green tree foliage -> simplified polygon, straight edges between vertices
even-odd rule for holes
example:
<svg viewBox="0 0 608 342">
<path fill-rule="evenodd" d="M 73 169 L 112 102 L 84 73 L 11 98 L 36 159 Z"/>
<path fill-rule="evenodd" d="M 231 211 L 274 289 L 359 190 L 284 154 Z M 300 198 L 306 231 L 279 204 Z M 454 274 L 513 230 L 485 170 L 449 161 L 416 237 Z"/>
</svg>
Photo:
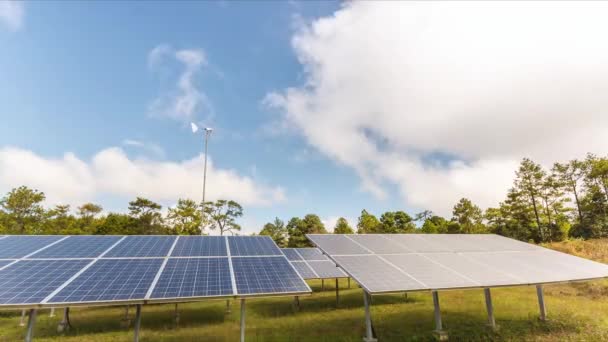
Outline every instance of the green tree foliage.
<svg viewBox="0 0 608 342">
<path fill-rule="evenodd" d="M 266 223 L 258 235 L 266 235 L 271 237 L 275 242 L 278 246 L 282 248 L 287 247 L 288 235 L 287 229 L 284 222 L 277 217 L 273 222 Z"/>
<path fill-rule="evenodd" d="M 452 222 L 456 224 L 451 226 L 451 229 L 448 229 L 450 233 L 486 233 L 486 228 L 482 221 L 483 217 L 482 210 L 468 199 L 463 198 L 453 207 L 453 213 Z"/>
<path fill-rule="evenodd" d="M 134 231 L 130 234 L 149 235 L 165 234 L 166 232 L 163 225 L 163 219 L 160 211 L 162 206 L 148 199 L 137 197 L 136 200 L 129 202 L 129 207 L 128 207 L 130 216 L 134 219 Z"/>
<path fill-rule="evenodd" d="M 433 215 L 433 216 L 426 218 L 423 223 L 421 229 L 420 229 L 422 233 L 433 234 L 438 234 L 436 233 L 443 234 L 448 233 L 450 222 L 444 218 L 439 216 Z"/>
<path fill-rule="evenodd" d="M 357 234 L 365 234 L 376 233 L 380 232 L 381 226 L 380 228 L 381 223 L 375 216 L 369 213 L 364 209 L 358 219 L 357 228 Z"/>
<path fill-rule="evenodd" d="M 219 229 L 221 236 L 228 232 L 232 234 L 241 230 L 241 226 L 235 220 L 243 215 L 243 208 L 237 202 L 230 200 L 218 200 L 215 202 L 208 202 L 204 203 L 205 220 L 209 223 L 211 230 Z"/>
<path fill-rule="evenodd" d="M 202 219 L 201 207 L 194 201 L 189 199 L 179 199 L 176 206 L 168 209 L 166 220 L 170 228 L 169 227 L 170 232 L 176 235 L 201 235 Z"/>
<path fill-rule="evenodd" d="M 318 216 L 314 214 L 308 214 L 302 219 L 295 217 L 290 220 L 286 226 L 289 236 L 288 247 L 313 247 L 306 237 L 306 234 L 325 234 L 327 232 L 322 222 Z"/>
<path fill-rule="evenodd" d="M 96 231 L 95 234 L 104 235 L 124 235 L 137 234 L 137 227 L 138 223 L 136 219 L 130 216 L 125 214 L 114 213 L 110 213 L 102 219 L 101 219 Z"/>
<path fill-rule="evenodd" d="M 380 224 L 378 233 L 391 234 L 396 234 L 411 233 L 415 232 L 416 228 L 413 220 L 411 216 L 406 213 L 402 211 L 395 211 L 393 212 L 386 212 L 381 215 L 380 220 Z"/>
<path fill-rule="evenodd" d="M 41 224 L 45 217 L 42 203 L 45 199 L 45 193 L 31 189 L 25 186 L 21 186 L 11 190 L 5 197 L 0 200 L 0 206 L 6 214 L 4 215 L 6 231 L 13 234 L 38 234 L 42 233 L 42 226 Z"/>
<path fill-rule="evenodd" d="M 348 222 L 344 217 L 340 217 L 337 221 L 333 232 L 335 234 L 354 234 L 354 230 L 353 229 L 349 224 Z"/>
</svg>

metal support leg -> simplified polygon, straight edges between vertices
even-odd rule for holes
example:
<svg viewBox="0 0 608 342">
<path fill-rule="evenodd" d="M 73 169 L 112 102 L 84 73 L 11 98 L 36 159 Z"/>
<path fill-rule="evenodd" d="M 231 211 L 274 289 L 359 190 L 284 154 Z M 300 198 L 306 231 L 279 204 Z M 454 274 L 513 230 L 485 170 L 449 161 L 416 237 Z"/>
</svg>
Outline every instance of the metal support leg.
<svg viewBox="0 0 608 342">
<path fill-rule="evenodd" d="M 348 282 L 348 288 L 350 289 L 351 288 L 351 284 L 350 277 L 347 278 Z"/>
<path fill-rule="evenodd" d="M 231 313 L 231 304 L 230 300 L 227 300 L 226 303 L 226 311 L 227 315 L 229 313 Z"/>
<path fill-rule="evenodd" d="M 324 279 L 322 279 L 322 290 L 323 292 L 325 287 L 324 284 Z"/>
<path fill-rule="evenodd" d="M 363 339 L 364 342 L 376 342 L 377 340 L 374 336 L 373 331 L 370 308 L 371 300 L 370 296 L 367 292 L 363 291 L 364 300 L 365 312 L 366 335 Z"/>
<path fill-rule="evenodd" d="M 437 340 L 442 341 L 446 341 L 448 338 L 447 332 L 443 331 L 441 314 L 439 301 L 438 292 L 436 291 L 432 291 L 433 300 L 434 306 L 435 330 L 434 333 Z"/>
<path fill-rule="evenodd" d="M 545 303 L 542 285 L 537 285 L 536 287 L 540 312 L 540 319 L 541 321 L 545 321 L 547 320 Z"/>
<path fill-rule="evenodd" d="M 336 300 L 336 306 L 339 306 L 339 280 L 337 277 L 335 280 L 335 284 Z"/>
<path fill-rule="evenodd" d="M 24 309 L 23 308 L 21 316 L 20 323 L 19 325 L 21 326 L 25 326 L 25 324 L 26 310 Z"/>
<path fill-rule="evenodd" d="M 403 295 L 404 297 L 404 301 L 407 302 L 408 300 L 408 294 L 406 291 Z"/>
<path fill-rule="evenodd" d="M 246 317 L 245 304 L 245 299 L 241 299 L 241 310 L 240 333 L 240 342 L 244 342 L 245 340 L 245 321 Z"/>
<path fill-rule="evenodd" d="M 496 326 L 494 314 L 493 310 L 493 306 L 492 302 L 491 293 L 489 288 L 485 288 L 484 290 L 486 307 L 488 315 L 488 324 L 492 329 L 496 330 Z"/>
<path fill-rule="evenodd" d="M 36 309 L 30 309 L 29 312 L 29 317 L 28 321 L 26 337 L 25 338 L 25 342 L 31 342 L 33 338 L 34 334 L 34 329 L 37 312 Z"/>
<path fill-rule="evenodd" d="M 134 342 L 139 342 L 139 332 L 141 324 L 141 304 L 137 304 L 136 307 L 136 313 L 134 331 Z"/>
<path fill-rule="evenodd" d="M 57 328 L 57 332 L 60 333 L 67 331 L 72 327 L 71 324 L 69 316 L 69 307 L 65 307 L 67 308 L 64 308 L 64 312 L 62 320 L 58 325 Z"/>
<path fill-rule="evenodd" d="M 50 312 L 49 317 L 55 317 L 55 309 L 54 307 L 50 309 Z"/>
<path fill-rule="evenodd" d="M 294 299 L 294 307 L 296 311 L 299 311 L 300 309 L 300 303 L 299 296 L 295 296 Z"/>
<path fill-rule="evenodd" d="M 178 303 L 175 303 L 174 314 L 174 324 L 177 325 L 179 324 L 180 318 L 180 314 L 178 310 Z"/>
<path fill-rule="evenodd" d="M 129 311 L 130 307 L 128 304 L 125 308 L 125 314 L 120 323 L 121 327 L 127 329 L 130 325 L 131 321 L 129 317 Z"/>
</svg>

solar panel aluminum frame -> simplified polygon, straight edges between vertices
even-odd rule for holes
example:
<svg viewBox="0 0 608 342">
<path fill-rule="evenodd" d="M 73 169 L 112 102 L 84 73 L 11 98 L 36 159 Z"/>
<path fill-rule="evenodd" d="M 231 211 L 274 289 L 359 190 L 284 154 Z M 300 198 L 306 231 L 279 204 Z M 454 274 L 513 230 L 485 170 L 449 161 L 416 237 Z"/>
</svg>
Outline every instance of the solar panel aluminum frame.
<svg viewBox="0 0 608 342">
<path fill-rule="evenodd" d="M 307 260 L 299 253 L 298 248 L 288 248 L 294 250 L 299 254 L 302 260 L 292 261 L 288 259 L 288 261 L 292 266 L 294 269 L 293 262 L 305 263 L 312 271 L 316 276 L 317 277 L 311 278 L 303 278 L 302 276 L 302 279 L 307 280 L 314 280 L 335 279 L 344 279 L 349 278 L 349 275 L 343 270 L 341 270 L 345 273 L 343 276 L 337 277 L 320 277 L 313 267 L 310 265 L 309 261 L 316 262 L 323 261 L 327 261 L 325 260 Z M 330 260 L 326 260 L 332 262 L 337 266 L 335 267 L 339 268 L 334 260 L 330 258 Z M 325 255 L 320 249 L 319 250 L 320 252 Z M 297 268 L 296 271 L 297 273 Z"/>
<path fill-rule="evenodd" d="M 558 281 L 536 282 L 529 282 L 513 284 L 496 285 L 488 286 L 473 286 L 451 287 L 443 287 L 423 289 L 403 290 L 373 291 L 366 287 L 361 280 L 356 277 L 346 269 L 342 267 L 342 270 L 370 295 L 395 294 L 414 292 L 422 292 L 449 291 L 473 289 L 495 288 L 510 287 L 535 286 L 540 285 L 562 284 L 577 283 L 603 279 L 608 279 L 608 276 L 602 277 L 578 278 L 580 279 Z M 329 254 L 324 252 L 324 250 L 308 235 L 322 235 L 320 234 L 307 234 L 307 239 L 325 255 L 337 265 L 340 264 Z M 372 255 L 379 256 L 384 255 L 382 254 L 371 253 L 373 254 L 362 254 L 362 256 L 368 256 Z M 396 271 L 403 272 L 401 269 L 387 262 L 390 265 L 396 268 Z M 424 254 L 420 252 L 409 252 L 404 254 Z M 366 249 L 366 248 L 355 241 L 351 239 L 356 244 Z M 543 247 L 537 246 L 536 247 L 550 251 L 552 251 Z M 347 236 L 352 234 L 342 234 Z"/>
</svg>

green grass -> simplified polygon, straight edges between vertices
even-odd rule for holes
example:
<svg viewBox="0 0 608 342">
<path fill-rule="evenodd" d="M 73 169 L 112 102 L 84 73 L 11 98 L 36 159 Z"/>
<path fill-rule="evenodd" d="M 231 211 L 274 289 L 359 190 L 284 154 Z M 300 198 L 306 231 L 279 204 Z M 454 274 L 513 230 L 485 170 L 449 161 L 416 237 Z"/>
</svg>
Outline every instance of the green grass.
<svg viewBox="0 0 608 342">
<path fill-rule="evenodd" d="M 522 341 L 608 341 L 608 280 L 544 286 L 549 322 L 539 322 L 535 287 L 496 288 L 492 290 L 496 321 L 500 328 L 495 333 L 487 327 L 483 291 L 475 290 L 439 292 L 444 326 L 453 341 Z M 247 341 L 360 341 L 364 333 L 363 294 L 352 281 L 353 289 L 346 289 L 346 279 L 340 282 L 341 304 L 336 308 L 333 281 L 326 281 L 326 291 L 321 291 L 321 281 L 309 282 L 314 291 L 312 296 L 301 298 L 301 310 L 295 311 L 290 297 L 251 299 L 247 301 Z M 141 341 L 237 341 L 239 336 L 239 304 L 233 300 L 232 314 L 225 314 L 225 301 L 217 300 L 180 305 L 181 321 L 177 328 L 172 321 L 173 305 L 151 305 L 143 307 Z M 372 318 L 380 341 L 427 341 L 433 339 L 432 331 L 434 327 L 432 298 L 429 292 L 409 293 L 407 301 L 402 295 L 386 295 L 373 297 Z M 134 331 L 120 327 L 120 322 L 125 308 L 75 308 L 70 312 L 74 330 L 64 334 L 57 334 L 56 327 L 61 318 L 61 310 L 57 310 L 57 317 L 50 318 L 47 310 L 39 312 L 35 333 L 35 341 L 132 341 Z M 20 312 L 2 311 L 0 315 L 0 341 L 16 341 L 23 339 L 25 328 L 19 326 Z M 600 254 L 593 256 L 602 261 L 604 257 L 596 250 L 605 251 L 608 241 L 597 241 L 591 248 L 587 241 L 579 254 Z M 566 246 L 576 253 L 576 245 L 584 242 L 568 242 Z M 551 245 L 552 248 L 564 247 L 562 245 Z"/>
</svg>

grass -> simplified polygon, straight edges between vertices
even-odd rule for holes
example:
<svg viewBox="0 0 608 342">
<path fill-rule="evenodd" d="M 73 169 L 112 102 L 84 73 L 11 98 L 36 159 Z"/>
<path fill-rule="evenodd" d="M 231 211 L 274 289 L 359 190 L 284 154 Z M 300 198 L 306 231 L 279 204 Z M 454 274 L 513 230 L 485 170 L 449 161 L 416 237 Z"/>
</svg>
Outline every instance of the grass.
<svg viewBox="0 0 608 342">
<path fill-rule="evenodd" d="M 549 322 L 539 322 L 535 287 L 496 288 L 492 290 L 496 321 L 500 328 L 496 333 L 487 327 L 483 292 L 479 290 L 453 291 L 440 292 L 440 297 L 444 328 L 449 333 L 451 341 L 608 341 L 608 280 L 544 286 Z M 294 310 L 291 297 L 251 299 L 247 301 L 247 341 L 360 341 L 364 333 L 363 294 L 352 281 L 353 288 L 346 289 L 346 280 L 341 280 L 340 305 L 336 307 L 333 281 L 326 281 L 326 290 L 321 292 L 321 281 L 309 282 L 314 291 L 312 296 L 301 298 L 301 310 Z M 143 307 L 140 341 L 237 341 L 239 336 L 239 306 L 237 301 L 233 301 L 232 313 L 225 314 L 225 301 L 208 301 L 180 305 L 181 320 L 177 327 L 172 323 L 173 305 L 151 305 Z M 373 296 L 372 316 L 379 341 L 428 341 L 433 339 L 432 331 L 434 327 L 432 298 L 429 292 L 409 293 L 407 300 L 401 295 Z M 39 312 L 35 333 L 35 341 L 133 341 L 132 329 L 121 328 L 120 321 L 124 314 L 124 308 L 75 308 L 71 310 L 73 330 L 64 334 L 57 334 L 56 327 L 61 318 L 61 310 L 52 319 L 46 310 Z M 608 263 L 608 240 L 590 241 L 573 241 L 551 244 L 548 247 Z M 23 340 L 25 328 L 19 326 L 20 311 L 1 311 L 0 316 L 0 342 Z"/>
</svg>

